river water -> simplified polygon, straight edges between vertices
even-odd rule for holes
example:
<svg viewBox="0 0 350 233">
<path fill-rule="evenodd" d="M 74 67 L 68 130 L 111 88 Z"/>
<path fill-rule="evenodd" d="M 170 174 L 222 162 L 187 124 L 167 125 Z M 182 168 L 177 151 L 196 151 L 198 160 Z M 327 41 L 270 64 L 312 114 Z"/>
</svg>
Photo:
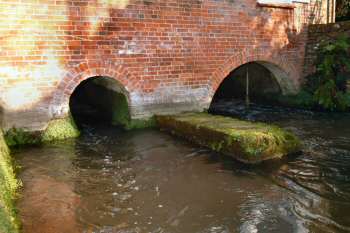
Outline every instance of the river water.
<svg viewBox="0 0 350 233">
<path fill-rule="evenodd" d="M 235 116 L 255 121 L 262 121 L 276 124 L 297 134 L 304 141 L 304 150 L 300 155 L 291 157 L 279 162 L 267 162 L 258 166 L 244 165 L 232 159 L 193 145 L 156 130 L 142 130 L 126 132 L 110 127 L 94 127 L 86 126 L 81 137 L 38 147 L 22 149 L 15 154 L 18 163 L 22 168 L 19 175 L 23 183 L 22 197 L 18 201 L 19 212 L 23 223 L 23 231 L 27 233 L 145 233 L 229 233 L 238 232 L 247 233 L 264 232 L 268 233 L 309 232 L 350 232 L 350 114 L 328 114 L 258 106 L 252 106 L 248 112 L 242 105 L 232 102 L 222 102 L 216 104 L 212 110 L 216 113 Z"/>
</svg>

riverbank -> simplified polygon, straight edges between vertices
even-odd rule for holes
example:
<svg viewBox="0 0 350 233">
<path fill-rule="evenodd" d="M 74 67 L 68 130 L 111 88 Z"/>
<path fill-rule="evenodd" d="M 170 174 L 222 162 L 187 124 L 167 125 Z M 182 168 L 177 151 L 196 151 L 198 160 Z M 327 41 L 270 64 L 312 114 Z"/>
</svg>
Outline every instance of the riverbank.
<svg viewBox="0 0 350 233">
<path fill-rule="evenodd" d="M 17 217 L 15 205 L 14 203 L 19 185 L 19 181 L 17 180 L 15 176 L 13 164 L 10 155 L 10 151 L 4 139 L 2 132 L 0 130 L 0 233 L 15 233 L 19 231 L 19 221 Z"/>
</svg>

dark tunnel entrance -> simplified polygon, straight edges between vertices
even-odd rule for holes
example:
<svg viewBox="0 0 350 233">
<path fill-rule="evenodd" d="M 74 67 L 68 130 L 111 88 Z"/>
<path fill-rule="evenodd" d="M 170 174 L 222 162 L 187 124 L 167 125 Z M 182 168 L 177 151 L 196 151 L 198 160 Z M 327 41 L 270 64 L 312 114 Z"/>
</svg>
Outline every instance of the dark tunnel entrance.
<svg viewBox="0 0 350 233">
<path fill-rule="evenodd" d="M 247 96 L 247 85 L 248 87 L 248 94 L 250 103 L 267 104 L 275 104 L 278 96 L 282 94 L 282 90 L 273 73 L 268 69 L 262 65 L 256 62 L 252 62 L 243 65 L 239 67 L 230 73 L 224 80 L 220 85 L 215 94 L 212 101 L 211 108 L 212 105 L 222 101 L 230 101 L 234 100 L 241 101 L 245 101 Z M 248 84 L 247 81 L 247 75 L 248 77 Z"/>
<path fill-rule="evenodd" d="M 130 118 L 128 103 L 124 88 L 116 81 L 114 79 L 106 77 L 93 77 L 81 82 L 75 89 L 70 98 L 70 110 L 73 118 L 79 128 L 81 128 L 85 125 L 108 125 L 125 126 Z"/>
</svg>

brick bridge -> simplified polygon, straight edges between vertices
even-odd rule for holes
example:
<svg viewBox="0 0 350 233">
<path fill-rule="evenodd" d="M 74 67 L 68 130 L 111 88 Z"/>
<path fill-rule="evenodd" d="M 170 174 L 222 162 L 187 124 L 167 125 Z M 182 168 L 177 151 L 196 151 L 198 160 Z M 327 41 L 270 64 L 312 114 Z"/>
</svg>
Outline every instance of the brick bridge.
<svg viewBox="0 0 350 233">
<path fill-rule="evenodd" d="M 127 98 L 132 118 L 141 118 L 148 117 L 155 113 L 173 113 L 188 110 L 201 110 L 208 107 L 216 90 L 229 73 L 238 67 L 249 62 L 257 62 L 271 71 L 285 94 L 297 91 L 303 79 L 304 62 L 308 25 L 315 23 L 325 23 L 326 19 L 323 6 L 320 1 L 302 2 L 271 1 L 243 0 L 72 0 L 0 0 L 0 98 L 2 125 L 5 129 L 12 127 L 22 127 L 32 130 L 43 129 L 51 119 L 66 117 L 69 111 L 69 100 L 76 87 L 84 80 L 98 76 L 105 76 L 114 79 Z"/>
</svg>

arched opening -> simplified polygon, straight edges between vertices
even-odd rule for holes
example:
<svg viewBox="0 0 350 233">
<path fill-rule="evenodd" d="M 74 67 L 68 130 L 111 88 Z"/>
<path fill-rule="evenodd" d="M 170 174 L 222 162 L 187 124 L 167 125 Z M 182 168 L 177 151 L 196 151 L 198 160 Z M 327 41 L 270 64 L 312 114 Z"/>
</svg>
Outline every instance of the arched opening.
<svg viewBox="0 0 350 233">
<path fill-rule="evenodd" d="M 281 86 L 275 74 L 267 67 L 262 63 L 255 62 L 251 62 L 243 65 L 232 71 L 224 80 L 220 85 L 215 94 L 212 101 L 212 104 L 222 101 L 233 100 L 238 100 L 245 101 L 248 95 L 250 102 L 255 103 L 275 103 L 276 97 L 283 93 Z"/>
<path fill-rule="evenodd" d="M 82 128 L 83 124 L 94 125 L 98 124 L 103 125 L 110 125 L 125 126 L 130 119 L 130 117 L 127 94 L 126 90 L 115 80 L 111 78 L 98 76 L 99 77 L 93 77 L 83 81 L 79 84 L 71 95 L 69 104 L 72 116 L 78 127 Z"/>
</svg>

